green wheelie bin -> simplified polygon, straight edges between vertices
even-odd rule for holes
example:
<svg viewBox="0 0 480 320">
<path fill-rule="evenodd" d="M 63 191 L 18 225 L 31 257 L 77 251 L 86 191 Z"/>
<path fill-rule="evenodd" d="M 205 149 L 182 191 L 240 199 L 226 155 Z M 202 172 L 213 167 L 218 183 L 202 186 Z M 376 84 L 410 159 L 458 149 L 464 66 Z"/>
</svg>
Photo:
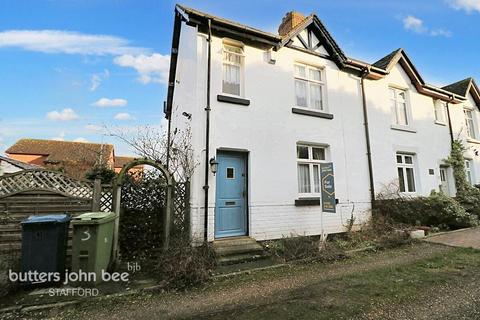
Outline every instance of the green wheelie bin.
<svg viewBox="0 0 480 320">
<path fill-rule="evenodd" d="M 102 270 L 106 272 L 109 266 L 111 260 L 115 221 L 118 216 L 112 212 L 91 212 L 77 216 L 72 219 L 73 232 L 72 255 L 72 271 L 78 273 L 95 273 L 96 275 L 93 282 L 91 278 L 87 280 L 80 278 L 78 282 L 90 282 L 97 283 L 102 280 Z"/>
</svg>

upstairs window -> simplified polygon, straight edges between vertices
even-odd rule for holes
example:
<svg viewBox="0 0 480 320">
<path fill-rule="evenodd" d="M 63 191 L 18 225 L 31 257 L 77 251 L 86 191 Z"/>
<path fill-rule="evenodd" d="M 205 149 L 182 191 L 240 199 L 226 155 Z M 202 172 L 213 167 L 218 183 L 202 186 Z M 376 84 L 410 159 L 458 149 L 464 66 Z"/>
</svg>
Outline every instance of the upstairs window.
<svg viewBox="0 0 480 320">
<path fill-rule="evenodd" d="M 434 106 L 435 116 L 435 120 L 437 123 L 444 124 L 446 123 L 446 103 L 442 101 L 436 101 L 435 105 Z"/>
<path fill-rule="evenodd" d="M 320 195 L 320 163 L 325 162 L 326 158 L 326 149 L 323 147 L 304 145 L 297 145 L 297 164 L 298 186 L 298 192 L 302 195 Z"/>
<path fill-rule="evenodd" d="M 416 192 L 415 181 L 415 171 L 414 156 L 410 154 L 397 153 L 396 157 L 398 177 L 399 183 L 399 188 L 400 192 L 405 193 L 412 193 Z"/>
<path fill-rule="evenodd" d="M 223 48 L 223 69 L 222 88 L 222 92 L 228 94 L 237 96 L 241 96 L 242 89 L 241 87 L 243 76 L 242 74 L 243 70 L 243 60 L 244 62 L 243 47 L 241 46 L 233 45 L 224 43 Z"/>
<path fill-rule="evenodd" d="M 465 122 L 467 135 L 469 138 L 476 139 L 476 128 L 473 111 L 469 109 L 464 109 Z"/>
<path fill-rule="evenodd" d="M 406 95 L 406 91 L 399 89 L 390 87 L 389 90 L 390 94 L 390 98 L 391 108 L 394 115 L 394 124 L 402 126 L 409 126 L 408 111 L 407 100 Z"/>
<path fill-rule="evenodd" d="M 324 97 L 325 93 L 325 82 L 323 72 L 323 70 L 318 68 L 313 67 L 302 64 L 295 64 L 294 68 L 295 86 L 295 102 L 298 107 L 313 109 L 319 111 L 325 111 L 325 101 Z"/>
</svg>

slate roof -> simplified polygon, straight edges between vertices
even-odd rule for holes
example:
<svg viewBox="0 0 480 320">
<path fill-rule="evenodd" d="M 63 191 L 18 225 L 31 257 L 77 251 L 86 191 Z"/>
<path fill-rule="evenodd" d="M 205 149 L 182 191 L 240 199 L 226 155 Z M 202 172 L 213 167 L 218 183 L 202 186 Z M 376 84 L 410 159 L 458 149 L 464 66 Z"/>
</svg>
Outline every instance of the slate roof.
<svg viewBox="0 0 480 320">
<path fill-rule="evenodd" d="M 469 87 L 471 83 L 474 80 L 470 77 L 465 79 L 446 86 L 441 89 L 443 89 L 456 94 L 463 96 L 467 96 Z"/>
<path fill-rule="evenodd" d="M 242 30 L 244 32 L 248 32 L 256 34 L 260 36 L 263 36 L 275 41 L 281 41 L 281 36 L 255 28 L 224 18 L 206 13 L 183 5 L 177 4 L 175 8 L 182 10 L 188 14 L 192 14 L 196 16 L 214 20 L 219 23 L 224 25 L 228 25 L 229 27 L 234 28 L 238 30 Z"/>
<path fill-rule="evenodd" d="M 280 35 L 267 32 L 242 24 L 183 6 L 177 4 L 176 8 L 175 23 L 172 46 L 172 51 L 167 99 L 166 118 L 169 118 L 172 108 L 175 83 L 176 69 L 180 31 L 180 25 L 181 21 L 186 21 L 191 24 L 205 27 L 207 19 L 211 21 L 212 30 L 218 32 L 223 35 L 227 34 L 233 37 L 240 37 L 270 45 L 276 50 L 288 44 L 291 39 L 303 29 L 313 23 L 321 32 L 325 47 L 331 56 L 332 60 L 341 68 L 356 70 L 356 71 L 371 67 L 370 72 L 373 79 L 378 80 L 385 76 L 389 71 L 398 55 L 402 55 L 404 59 L 401 59 L 402 64 L 407 65 L 410 70 L 409 75 L 415 83 L 418 90 L 427 95 L 435 98 L 446 99 L 450 99 L 453 93 L 454 102 L 458 103 L 464 100 L 468 86 L 464 81 L 441 88 L 426 83 L 422 78 L 415 66 L 406 54 L 404 50 L 400 48 L 395 50 L 379 60 L 373 63 L 365 63 L 355 59 L 348 58 L 320 20 L 316 14 L 312 13 L 282 38 Z M 480 107 L 480 94 L 476 98 Z M 476 91 L 480 91 L 476 86 L 474 80 L 473 83 Z"/>
<path fill-rule="evenodd" d="M 98 163 L 101 157 L 105 157 L 101 160 L 107 160 L 113 151 L 113 145 L 109 144 L 102 144 L 51 140 L 29 139 L 20 139 L 12 146 L 4 152 L 8 154 L 17 154 L 40 155 L 46 156 L 46 162 L 59 162 L 68 161 L 75 162 Z"/>
<path fill-rule="evenodd" d="M 40 166 L 32 164 L 26 163 L 13 159 L 4 156 L 0 156 L 0 162 L 3 161 L 7 162 L 17 167 L 25 170 L 36 169 L 42 168 Z"/>
<path fill-rule="evenodd" d="M 403 49 L 401 48 L 395 50 L 386 56 L 384 57 L 372 64 L 373 66 L 386 70 L 392 61 Z"/>
</svg>

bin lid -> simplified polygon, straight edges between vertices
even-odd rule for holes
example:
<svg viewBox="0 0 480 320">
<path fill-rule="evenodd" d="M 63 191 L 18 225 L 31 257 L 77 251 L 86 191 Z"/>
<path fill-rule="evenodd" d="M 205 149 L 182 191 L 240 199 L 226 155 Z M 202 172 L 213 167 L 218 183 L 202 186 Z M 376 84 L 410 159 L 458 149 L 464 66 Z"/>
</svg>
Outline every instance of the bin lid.
<svg viewBox="0 0 480 320">
<path fill-rule="evenodd" d="M 77 216 L 72 219 L 72 223 L 75 224 L 100 224 L 108 222 L 113 220 L 118 216 L 113 212 L 89 212 Z"/>
<path fill-rule="evenodd" d="M 30 216 L 25 220 L 21 222 L 21 224 L 25 224 L 48 223 L 63 223 L 71 221 L 69 215 L 65 214 L 61 214 L 55 215 L 51 214 L 53 215 L 34 215 Z"/>
</svg>

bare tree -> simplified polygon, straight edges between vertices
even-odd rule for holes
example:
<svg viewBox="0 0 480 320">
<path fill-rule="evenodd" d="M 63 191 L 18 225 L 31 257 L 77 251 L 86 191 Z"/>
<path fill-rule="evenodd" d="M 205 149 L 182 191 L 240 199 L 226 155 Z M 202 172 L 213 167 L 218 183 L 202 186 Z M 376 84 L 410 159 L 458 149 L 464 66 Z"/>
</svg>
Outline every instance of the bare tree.
<svg viewBox="0 0 480 320">
<path fill-rule="evenodd" d="M 107 134 L 121 140 L 133 148 L 135 152 L 138 156 L 156 161 L 166 165 L 167 161 L 168 144 L 167 133 L 161 127 L 147 126 L 139 126 L 132 130 L 126 130 L 121 128 L 111 129 L 107 129 Z M 194 159 L 193 150 L 191 144 L 191 130 L 189 126 L 184 130 L 175 130 L 171 133 L 169 153 L 168 169 L 174 176 L 177 181 L 184 181 L 189 180 L 198 164 Z"/>
</svg>

